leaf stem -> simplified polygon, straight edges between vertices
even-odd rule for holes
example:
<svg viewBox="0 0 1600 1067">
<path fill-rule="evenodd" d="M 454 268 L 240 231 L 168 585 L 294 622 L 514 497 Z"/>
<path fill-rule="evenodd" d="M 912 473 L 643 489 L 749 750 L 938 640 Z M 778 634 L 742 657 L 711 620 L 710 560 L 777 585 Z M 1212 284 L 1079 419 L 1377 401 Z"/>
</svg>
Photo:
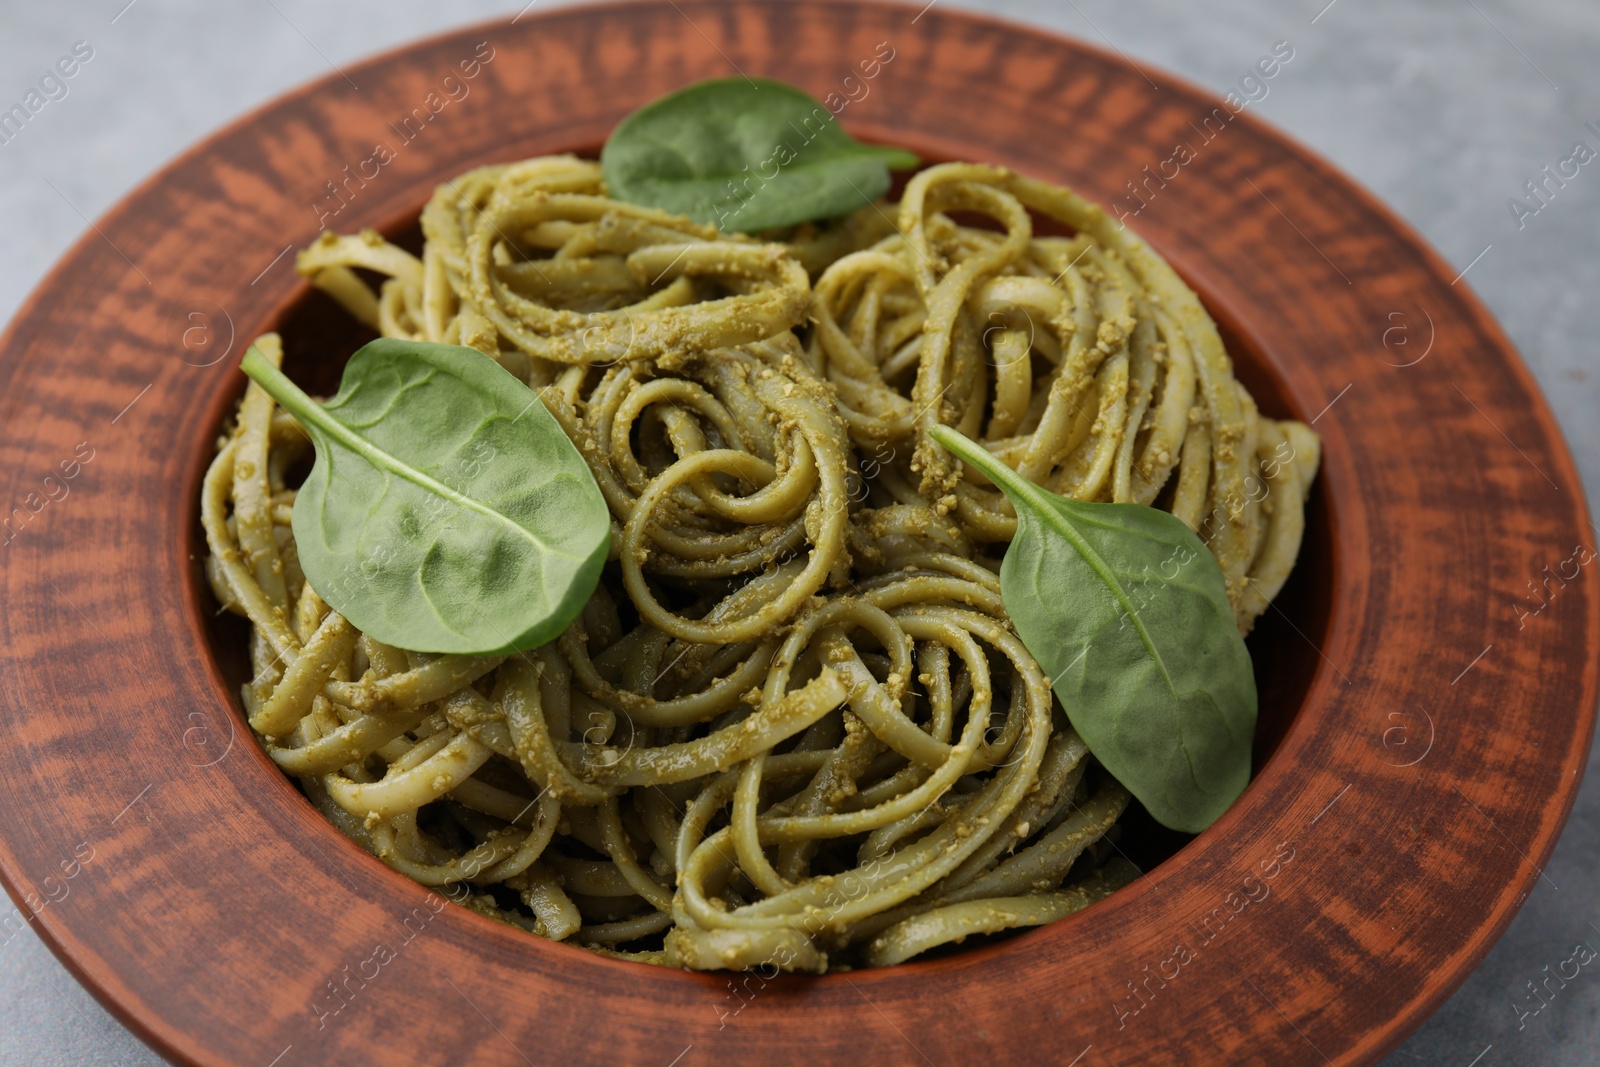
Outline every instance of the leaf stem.
<svg viewBox="0 0 1600 1067">
<path fill-rule="evenodd" d="M 281 370 L 266 359 L 253 343 L 241 361 L 240 368 L 283 407 L 303 423 L 325 432 L 333 432 L 340 429 L 313 399 L 290 380 Z"/>
<path fill-rule="evenodd" d="M 977 443 L 951 428 L 941 424 L 931 427 L 930 435 L 950 452 L 979 470 L 1000 488 L 1029 498 L 1031 502 L 1038 503 L 1035 485 L 998 459 Z"/>
</svg>

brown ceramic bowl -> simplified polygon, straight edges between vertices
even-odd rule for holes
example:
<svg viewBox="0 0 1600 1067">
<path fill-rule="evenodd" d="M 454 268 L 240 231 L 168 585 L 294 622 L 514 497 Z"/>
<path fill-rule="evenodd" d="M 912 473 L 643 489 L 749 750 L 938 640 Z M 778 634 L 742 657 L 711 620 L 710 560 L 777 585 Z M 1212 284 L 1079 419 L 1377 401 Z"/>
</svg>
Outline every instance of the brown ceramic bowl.
<svg viewBox="0 0 1600 1067">
<path fill-rule="evenodd" d="M 0 874 L 19 907 L 1 926 L 29 922 L 108 1008 L 174 1062 L 206 1065 L 631 1063 L 962 1064 L 1369 1063 L 1396 1044 L 1460 983 L 1503 930 L 1539 874 L 1576 794 L 1594 723 L 1600 624 L 1591 528 L 1575 468 L 1549 412 L 1508 341 L 1450 268 L 1372 198 L 1307 151 L 1203 92 L 1078 43 L 944 9 L 854 3 L 684 1 L 550 12 L 445 36 L 382 57 L 272 103 L 191 151 L 121 202 L 53 270 L 0 341 L 1 658 L 6 732 L 0 756 Z M 236 364 L 250 335 L 281 326 L 298 376 L 326 380 L 358 337 L 296 279 L 288 253 L 328 225 L 405 233 L 434 183 L 476 164 L 595 147 L 633 107 L 693 80 L 741 72 L 854 95 L 840 119 L 862 138 L 1011 166 L 1132 211 L 1133 224 L 1189 279 L 1226 330 L 1243 379 L 1269 412 L 1314 420 L 1326 449 L 1298 574 L 1251 642 L 1264 697 L 1257 777 L 1237 805 L 1194 841 L 1151 840 L 1145 878 L 1075 918 L 939 959 L 868 972 L 742 981 L 618 962 L 531 937 L 450 905 L 353 848 L 315 813 L 247 735 L 235 702 L 240 631 L 216 623 L 196 563 L 195 492 L 219 422 L 243 386 Z M 483 65 L 460 100 L 443 80 L 476 52 Z M 843 82 L 856 62 L 893 52 L 874 79 Z M 381 943 L 395 956 L 372 974 Z"/>
</svg>

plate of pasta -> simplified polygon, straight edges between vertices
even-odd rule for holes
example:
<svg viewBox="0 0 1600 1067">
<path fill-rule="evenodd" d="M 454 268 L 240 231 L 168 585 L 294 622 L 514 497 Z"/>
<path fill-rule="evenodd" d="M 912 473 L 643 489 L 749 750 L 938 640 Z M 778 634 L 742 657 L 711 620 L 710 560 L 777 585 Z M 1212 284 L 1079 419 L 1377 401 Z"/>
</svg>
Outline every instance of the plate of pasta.
<svg viewBox="0 0 1600 1067">
<path fill-rule="evenodd" d="M 108 242 L 144 249 L 131 276 L 92 233 L 35 293 L 0 345 L 7 469 L 21 504 L 7 527 L 5 651 L 16 742 L 6 758 L 0 875 L 37 930 L 107 1006 L 176 1063 L 930 1061 L 1372 1063 L 1449 995 L 1514 915 L 1570 808 L 1593 729 L 1600 631 L 1587 512 L 1567 447 L 1513 348 L 1445 264 L 1386 209 L 1307 151 L 1223 101 L 1077 43 L 959 13 L 874 4 L 704 2 L 558 10 L 419 43 L 269 104 L 177 160 L 97 224 Z M 1569 568 L 1549 626 L 1528 628 L 1503 591 L 1549 562 Z M 1469 581 L 1434 560 L 1473 560 L 1491 580 Z"/>
</svg>

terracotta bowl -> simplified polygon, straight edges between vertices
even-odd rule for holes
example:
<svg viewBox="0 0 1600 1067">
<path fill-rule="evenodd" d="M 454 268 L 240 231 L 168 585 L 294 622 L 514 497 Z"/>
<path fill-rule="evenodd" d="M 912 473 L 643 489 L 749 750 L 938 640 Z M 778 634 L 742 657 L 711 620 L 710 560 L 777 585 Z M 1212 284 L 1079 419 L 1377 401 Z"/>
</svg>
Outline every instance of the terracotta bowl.
<svg viewBox="0 0 1600 1067">
<path fill-rule="evenodd" d="M 1 667 L 7 732 L 0 754 L 0 873 L 18 908 L 0 923 L 6 938 L 27 921 L 116 1016 L 169 1058 L 185 1064 L 868 1063 L 1369 1063 L 1394 1046 L 1461 982 L 1510 921 L 1552 848 L 1578 787 L 1594 724 L 1600 643 L 1593 532 L 1572 459 L 1537 389 L 1505 337 L 1450 267 L 1372 198 L 1307 151 L 1220 100 L 1082 44 L 944 9 L 835 2 L 681 1 L 547 12 L 440 37 L 370 61 L 270 104 L 189 152 L 115 207 L 57 266 L 0 340 Z M 840 120 L 861 138 L 1015 167 L 1114 206 L 1186 276 L 1224 327 L 1243 379 L 1270 413 L 1314 420 L 1326 449 L 1298 573 L 1251 641 L 1264 701 L 1255 781 L 1223 819 L 1195 840 L 1141 834 L 1146 877 L 1075 918 L 923 963 L 814 978 L 690 974 L 621 962 L 533 938 L 446 903 L 350 845 L 319 817 L 259 750 L 238 716 L 241 629 L 216 615 L 197 566 L 196 489 L 220 422 L 243 386 L 236 364 L 251 335 L 280 327 L 301 380 L 328 383 L 361 335 L 294 276 L 290 252 L 327 226 L 405 234 L 435 183 L 477 164 L 594 147 L 635 106 L 695 79 L 739 73 L 775 77 L 848 100 Z"/>
</svg>

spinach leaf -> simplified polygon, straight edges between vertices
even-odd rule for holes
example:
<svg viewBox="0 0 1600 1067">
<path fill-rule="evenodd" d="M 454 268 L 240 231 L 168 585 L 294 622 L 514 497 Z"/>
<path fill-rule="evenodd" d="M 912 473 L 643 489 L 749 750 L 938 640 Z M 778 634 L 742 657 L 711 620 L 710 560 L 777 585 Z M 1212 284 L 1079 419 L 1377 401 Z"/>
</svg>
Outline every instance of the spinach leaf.
<svg viewBox="0 0 1600 1067">
<path fill-rule="evenodd" d="M 995 482 L 1015 506 L 1019 526 L 999 571 L 1003 602 L 1021 640 L 1048 676 L 1073 726 L 1097 758 L 1164 826 L 1197 834 L 1224 812 L 1248 784 L 1257 699 L 1250 657 L 1229 605 L 1221 567 L 1192 529 L 1168 513 L 1139 504 L 1080 503 L 1042 489 L 957 432 L 941 426 L 932 431 L 936 441 Z"/>
<path fill-rule="evenodd" d="M 536 395 L 488 357 L 470 348 L 383 338 L 372 342 L 350 357 L 338 394 L 324 406 L 310 398 L 251 346 L 241 368 L 301 422 L 316 448 L 316 461 L 295 499 L 292 522 L 300 563 L 312 588 L 355 626 L 387 644 L 416 651 L 483 655 L 525 650 L 553 640 L 575 618 L 597 585 L 611 535 L 608 509 L 586 463 Z"/>
<path fill-rule="evenodd" d="M 844 132 L 828 108 L 799 89 L 773 80 L 733 78 L 700 82 L 645 105 L 618 124 L 603 148 L 601 161 L 607 188 L 614 198 L 685 215 L 728 232 L 748 233 L 838 216 L 878 199 L 890 186 L 889 170 L 915 168 L 919 158 L 903 150 L 861 144 Z"/>
</svg>

